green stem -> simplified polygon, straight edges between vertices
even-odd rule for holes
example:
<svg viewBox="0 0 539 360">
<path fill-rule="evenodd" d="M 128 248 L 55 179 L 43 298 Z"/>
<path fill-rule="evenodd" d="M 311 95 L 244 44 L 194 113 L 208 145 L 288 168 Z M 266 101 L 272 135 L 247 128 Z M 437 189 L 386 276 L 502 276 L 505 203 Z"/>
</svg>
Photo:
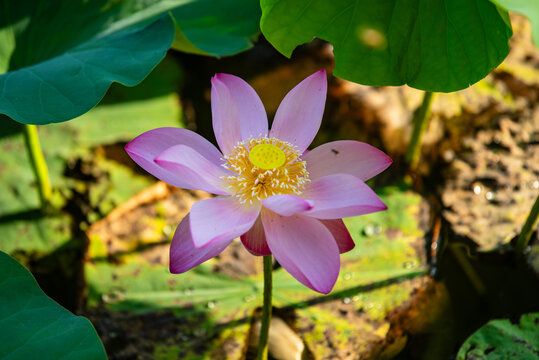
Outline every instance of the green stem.
<svg viewBox="0 0 539 360">
<path fill-rule="evenodd" d="M 422 138 L 425 131 L 426 131 L 432 102 L 434 93 L 430 92 L 425 92 L 422 103 L 418 110 L 414 113 L 413 126 L 413 130 L 411 138 L 409 142 L 405 159 L 410 168 L 415 168 L 418 162 L 420 153 Z"/>
<path fill-rule="evenodd" d="M 523 254 L 531 238 L 533 232 L 538 222 L 539 218 L 539 194 L 533 206 L 519 235 L 517 239 L 516 248 L 516 252 L 518 256 Z"/>
<path fill-rule="evenodd" d="M 258 345 L 258 353 L 257 360 L 267 360 L 268 356 L 268 339 L 272 308 L 272 272 L 273 264 L 271 254 L 263 257 L 264 279 L 264 285 L 263 306 L 261 322 Z"/>
<path fill-rule="evenodd" d="M 47 165 L 40 145 L 36 126 L 34 125 L 25 124 L 24 129 L 25 141 L 27 150 L 37 183 L 41 206 L 44 209 L 49 203 L 51 198 L 52 192 Z"/>
</svg>

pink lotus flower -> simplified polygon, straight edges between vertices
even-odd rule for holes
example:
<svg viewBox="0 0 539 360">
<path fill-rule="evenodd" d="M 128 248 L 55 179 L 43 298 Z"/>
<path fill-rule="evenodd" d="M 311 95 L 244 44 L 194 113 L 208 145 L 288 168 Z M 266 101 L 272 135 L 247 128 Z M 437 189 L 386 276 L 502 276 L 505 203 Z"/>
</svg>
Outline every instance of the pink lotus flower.
<svg viewBox="0 0 539 360">
<path fill-rule="evenodd" d="M 338 277 L 340 266 L 340 254 L 351 250 L 355 245 L 341 218 L 370 213 L 386 209 L 385 205 L 364 182 L 387 168 L 392 161 L 388 156 L 370 145 L 355 141 L 334 141 L 307 151 L 321 124 L 327 89 L 326 72 L 321 70 L 305 79 L 287 94 L 277 110 L 272 128 L 268 131 L 268 122 L 264 106 L 254 90 L 245 81 L 235 76 L 219 73 L 212 78 L 211 103 L 215 136 L 222 153 L 208 141 L 194 132 L 178 128 L 158 128 L 142 134 L 127 144 L 126 151 L 136 163 L 158 178 L 179 188 L 204 190 L 220 196 L 196 202 L 175 232 L 170 251 L 170 272 L 182 273 L 219 254 L 237 237 L 241 236 L 241 242 L 254 255 L 273 255 L 283 268 L 303 284 L 316 291 L 326 294 L 330 292 Z"/>
</svg>

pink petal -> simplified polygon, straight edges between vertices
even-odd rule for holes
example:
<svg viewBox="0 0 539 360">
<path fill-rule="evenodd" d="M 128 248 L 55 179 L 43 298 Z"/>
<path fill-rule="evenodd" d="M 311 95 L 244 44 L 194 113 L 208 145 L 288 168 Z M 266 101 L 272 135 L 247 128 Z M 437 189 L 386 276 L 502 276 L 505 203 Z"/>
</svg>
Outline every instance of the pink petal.
<svg viewBox="0 0 539 360">
<path fill-rule="evenodd" d="M 340 253 L 345 253 L 353 249 L 355 245 L 351 236 L 348 230 L 341 219 L 335 219 L 333 220 L 320 220 L 321 223 L 325 225 L 332 234 L 337 243 Z"/>
<path fill-rule="evenodd" d="M 385 205 L 374 192 L 361 180 L 353 175 L 343 174 L 333 174 L 315 180 L 309 183 L 302 195 L 302 198 L 313 201 L 313 208 L 302 214 L 321 219 L 335 219 L 366 214 L 387 209 Z"/>
<path fill-rule="evenodd" d="M 266 255 L 270 255 L 271 252 L 266 241 L 264 230 L 261 219 L 259 215 L 251 229 L 241 236 L 241 240 L 246 249 L 254 255 L 261 256 Z"/>
<path fill-rule="evenodd" d="M 309 173 L 309 178 L 313 180 L 327 175 L 340 173 L 353 175 L 365 181 L 380 173 L 390 165 L 392 161 L 386 154 L 372 146 L 362 142 L 347 140 L 326 143 L 304 154 L 302 158 L 307 164 L 307 170 Z"/>
<path fill-rule="evenodd" d="M 216 241 L 202 248 L 195 248 L 192 240 L 190 226 L 189 213 L 182 221 L 176 230 L 170 248 L 170 261 L 169 268 L 171 273 L 179 274 L 185 272 L 218 255 L 229 245 L 232 239 Z"/>
<path fill-rule="evenodd" d="M 289 216 L 309 210 L 313 207 L 310 202 L 298 197 L 299 196 L 284 194 L 279 195 L 275 195 L 267 198 L 262 201 L 262 205 L 272 211 L 280 215 L 285 216 Z"/>
<path fill-rule="evenodd" d="M 304 285 L 316 291 L 326 294 L 332 290 L 338 276 L 340 265 L 339 249 L 330 231 L 318 220 L 300 215 L 284 217 L 270 211 L 262 210 L 262 222 L 264 226 L 267 242 L 271 251 L 279 263 L 293 276 Z"/>
<path fill-rule="evenodd" d="M 327 89 L 327 79 L 325 70 L 320 70 L 304 80 L 289 92 L 282 101 L 276 113 L 270 134 L 271 137 L 286 141 L 296 146 L 298 151 L 302 153 L 311 143 L 319 129 L 325 105 Z"/>
<path fill-rule="evenodd" d="M 194 246 L 198 248 L 217 241 L 233 239 L 247 232 L 253 225 L 260 212 L 260 205 L 252 205 L 240 204 L 238 200 L 234 197 L 216 197 L 218 198 L 207 199 L 196 202 L 191 208 L 190 217 L 191 234 L 193 238 Z"/>
<path fill-rule="evenodd" d="M 182 144 L 188 146 L 193 149 L 210 162 L 217 164 L 221 163 L 222 154 L 211 143 L 201 136 L 189 130 L 170 127 L 164 127 L 151 130 L 140 135 L 127 144 L 125 149 L 129 156 L 140 166 L 148 172 L 159 179 L 179 188 L 188 188 L 190 184 L 184 181 L 175 174 L 161 167 L 154 162 L 155 157 L 171 146 Z"/>
<path fill-rule="evenodd" d="M 220 148 L 225 155 L 232 153 L 234 147 L 237 143 L 250 137 L 257 138 L 260 136 L 266 136 L 268 131 L 268 122 L 265 109 L 260 99 L 252 87 L 246 82 L 240 78 L 229 74 L 216 74 L 212 79 L 211 102 L 213 125 L 215 136 Z"/>
<path fill-rule="evenodd" d="M 167 149 L 158 155 L 154 160 L 156 164 L 174 174 L 183 182 L 189 185 L 183 187 L 189 189 L 200 189 L 211 193 L 224 195 L 229 194 L 226 183 L 221 177 L 232 174 L 231 172 L 205 158 L 195 150 L 188 146 L 184 145 L 176 145 Z"/>
</svg>

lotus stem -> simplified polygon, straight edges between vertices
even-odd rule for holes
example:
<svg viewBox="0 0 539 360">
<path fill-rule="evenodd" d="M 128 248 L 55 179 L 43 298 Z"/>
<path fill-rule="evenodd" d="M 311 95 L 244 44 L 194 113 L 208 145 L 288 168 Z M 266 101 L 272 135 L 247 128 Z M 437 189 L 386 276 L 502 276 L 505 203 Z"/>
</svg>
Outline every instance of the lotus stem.
<svg viewBox="0 0 539 360">
<path fill-rule="evenodd" d="M 264 284 L 263 305 L 261 323 L 259 335 L 257 360 L 267 360 L 268 356 L 268 345 L 269 331 L 272 309 L 272 272 L 273 264 L 271 254 L 263 257 Z"/>
<path fill-rule="evenodd" d="M 37 183 L 39 196 L 40 200 L 41 208 L 44 209 L 49 205 L 51 199 L 52 191 L 47 165 L 40 145 L 36 126 L 34 125 L 24 124 L 24 132 L 26 147 Z"/>
<path fill-rule="evenodd" d="M 532 234 L 534 230 L 537 225 L 539 218 L 539 195 L 538 195 L 533 206 L 519 235 L 517 239 L 516 246 L 516 252 L 517 256 L 523 255 L 528 244 L 531 238 Z"/>
<path fill-rule="evenodd" d="M 410 168 L 416 168 L 419 159 L 422 140 L 423 135 L 427 128 L 430 111 L 434 93 L 426 91 L 424 95 L 422 103 L 414 114 L 413 123 L 413 130 L 406 154 L 405 159 Z"/>
</svg>

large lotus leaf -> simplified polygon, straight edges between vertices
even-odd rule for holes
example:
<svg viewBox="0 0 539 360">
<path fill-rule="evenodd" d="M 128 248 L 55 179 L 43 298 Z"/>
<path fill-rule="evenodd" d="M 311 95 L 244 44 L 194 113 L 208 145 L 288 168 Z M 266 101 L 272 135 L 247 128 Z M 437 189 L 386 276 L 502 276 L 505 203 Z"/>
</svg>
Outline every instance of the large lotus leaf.
<svg viewBox="0 0 539 360">
<path fill-rule="evenodd" d="M 532 29 L 533 39 L 535 44 L 539 49 L 539 2 L 535 1 L 523 0 L 491 0 L 494 2 L 502 6 L 506 9 L 510 11 L 516 12 L 526 16 L 530 21 L 532 25 Z"/>
<path fill-rule="evenodd" d="M 188 2 L 183 6 L 173 10 L 172 14 L 177 26 L 175 39 L 172 45 L 176 50 L 204 55 L 219 56 L 231 55 L 252 48 L 252 42 L 259 33 L 260 5 L 258 0 L 231 0 L 225 1 L 199 0 Z"/>
<path fill-rule="evenodd" d="M 112 2 L 104 0 L 90 1 L 77 0 L 73 1 L 52 0 L 35 2 L 31 0 L 14 1 L 2 1 L 2 11 L 0 15 L 0 73 L 7 72 L 0 76 L 0 112 L 21 123 L 40 124 L 66 121 L 83 114 L 97 104 L 113 81 L 132 86 L 140 82 L 164 56 L 173 39 L 174 31 L 173 22 L 167 14 L 156 20 L 159 14 L 157 5 L 147 8 L 142 7 L 142 1 L 122 2 Z"/>
<path fill-rule="evenodd" d="M 1 300 L 0 305 L 0 357 L 5 360 L 30 359 L 38 357 L 40 359 L 67 359 L 87 360 L 106 359 L 105 351 L 91 323 L 83 317 L 75 316 L 48 297 L 42 292 L 37 283 L 28 270 L 8 255 L 0 251 L 0 296 Z"/>
<path fill-rule="evenodd" d="M 132 86 L 140 82 L 162 58 L 174 39 L 175 26 L 168 12 L 174 14 L 178 31 L 175 46 L 182 50 L 216 56 L 228 55 L 242 51 L 252 46 L 251 40 L 258 32 L 258 21 L 261 13 L 255 0 L 239 0 L 215 3 L 207 0 L 157 0 L 111 1 L 105 0 L 87 1 L 49 0 L 36 3 L 31 0 L 14 1 L 2 0 L 0 16 L 0 75 L 0 112 L 22 123 L 41 124 L 66 121 L 81 115 L 97 104 L 113 81 Z"/>
<path fill-rule="evenodd" d="M 311 40 L 315 36 L 331 42 L 334 48 L 335 62 L 334 74 L 339 77 L 366 85 L 401 85 L 406 84 L 419 89 L 442 92 L 448 92 L 463 89 L 483 78 L 505 58 L 509 50 L 508 40 L 512 33 L 508 13 L 487 0 L 433 0 L 427 1 L 407 0 L 261 0 L 262 14 L 261 29 L 266 38 L 284 55 L 290 56 L 295 47 Z"/>
<path fill-rule="evenodd" d="M 457 355 L 457 360 L 469 360 L 473 359 L 480 360 L 508 359 L 535 360 L 539 359 L 539 313 L 523 314 L 520 319 L 520 323 L 514 323 L 507 319 L 499 319 L 491 321 L 478 330 L 467 339 L 460 349 Z"/>
</svg>

